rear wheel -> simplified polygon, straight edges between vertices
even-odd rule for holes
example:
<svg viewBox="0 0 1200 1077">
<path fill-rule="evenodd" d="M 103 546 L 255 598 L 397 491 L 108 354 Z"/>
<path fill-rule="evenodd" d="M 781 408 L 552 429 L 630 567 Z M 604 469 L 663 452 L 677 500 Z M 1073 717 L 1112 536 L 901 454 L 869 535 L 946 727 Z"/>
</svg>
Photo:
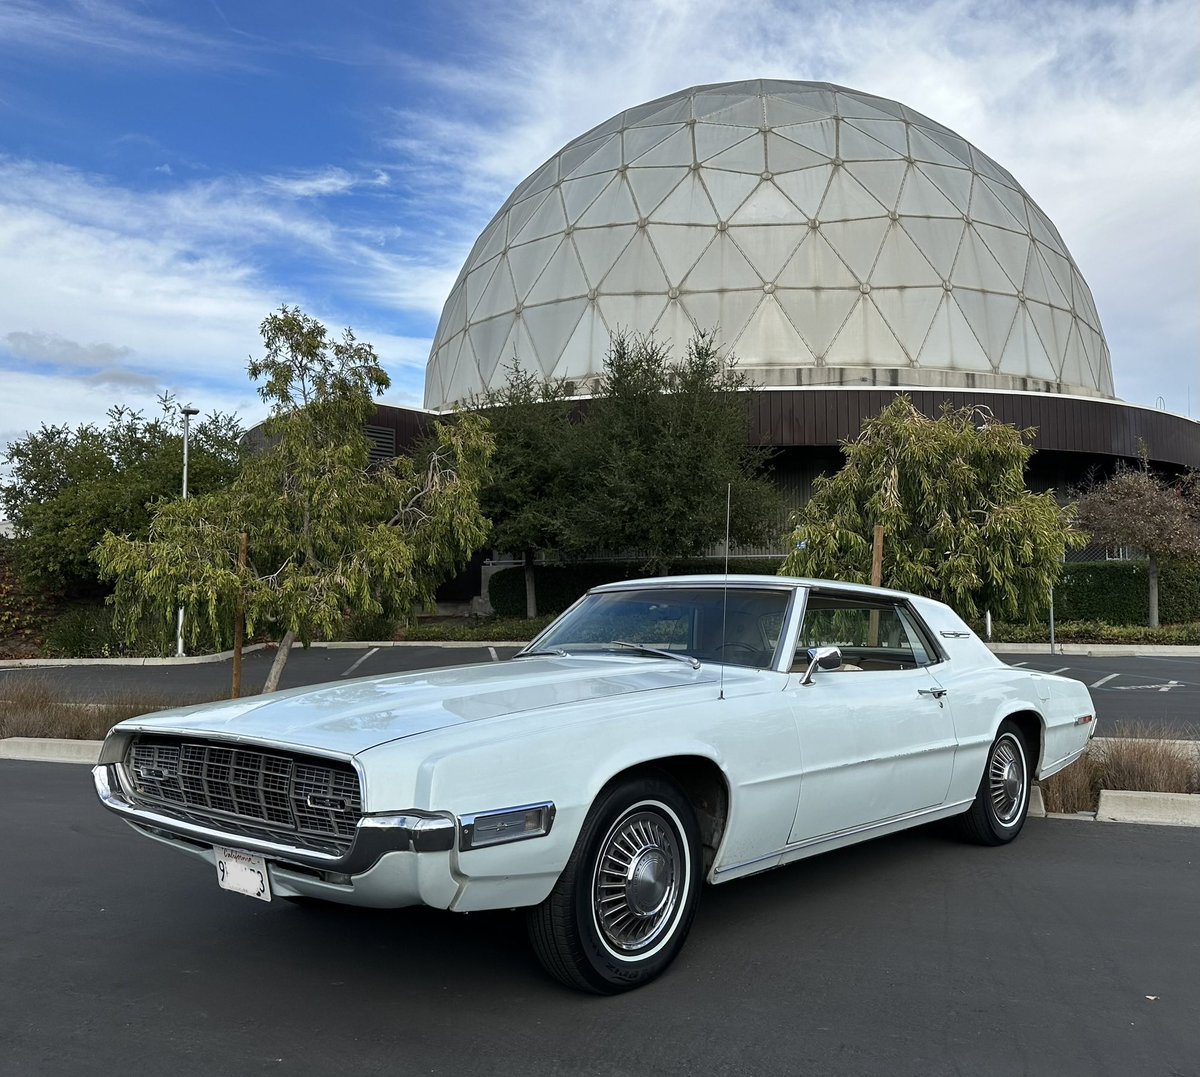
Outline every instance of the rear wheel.
<svg viewBox="0 0 1200 1077">
<path fill-rule="evenodd" d="M 681 949 L 694 916 L 701 879 L 700 839 L 692 807 L 676 784 L 658 776 L 626 781 L 604 792 L 590 810 L 571 857 L 549 898 L 528 912 L 529 933 L 535 951 L 548 972 L 570 986 L 600 994 L 613 994 L 646 984 L 665 969 Z"/>
<path fill-rule="evenodd" d="M 1031 777 L 1026 746 L 1020 729 L 1012 720 L 1006 719 L 1000 726 L 995 740 L 989 751 L 975 800 L 967 813 L 960 817 L 962 830 L 967 839 L 986 845 L 999 845 L 1011 841 L 1019 834 L 1027 817 Z"/>
</svg>

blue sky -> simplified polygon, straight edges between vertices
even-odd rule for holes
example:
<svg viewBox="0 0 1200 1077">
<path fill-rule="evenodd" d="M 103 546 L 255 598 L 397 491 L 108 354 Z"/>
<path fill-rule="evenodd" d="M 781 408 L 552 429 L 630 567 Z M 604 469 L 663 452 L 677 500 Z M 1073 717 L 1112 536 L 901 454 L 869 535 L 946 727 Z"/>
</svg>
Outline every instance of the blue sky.
<svg viewBox="0 0 1200 1077">
<path fill-rule="evenodd" d="M 0 446 L 42 422 L 93 422 L 117 401 L 150 408 L 164 388 L 204 409 L 236 409 L 250 423 L 263 412 L 243 371 L 264 316 L 282 303 L 297 304 L 335 329 L 348 325 L 374 344 L 393 378 L 392 403 L 420 403 L 428 348 L 442 303 L 471 243 L 516 183 L 571 138 L 621 109 L 693 84 L 761 76 L 827 80 L 898 99 L 953 128 L 1008 168 L 1055 221 L 1093 290 L 1112 352 L 1119 396 L 1185 413 L 1200 415 L 1200 24 L 1192 0 L 1133 3 L 811 3 L 644 0 L 600 3 L 314 2 L 169 3 L 152 0 L 0 0 Z"/>
</svg>

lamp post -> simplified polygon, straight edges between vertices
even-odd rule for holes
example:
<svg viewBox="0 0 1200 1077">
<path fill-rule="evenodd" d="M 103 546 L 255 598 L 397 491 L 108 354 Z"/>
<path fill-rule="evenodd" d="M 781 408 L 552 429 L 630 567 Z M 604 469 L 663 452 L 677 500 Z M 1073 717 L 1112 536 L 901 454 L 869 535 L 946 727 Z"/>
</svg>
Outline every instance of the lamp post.
<svg viewBox="0 0 1200 1077">
<path fill-rule="evenodd" d="M 199 410 L 189 405 L 181 409 L 184 421 L 183 440 L 182 499 L 186 500 L 188 496 L 188 461 L 190 421 L 191 417 L 199 414 Z M 184 611 L 182 604 L 177 609 L 176 657 L 184 657 L 183 631 Z"/>
</svg>

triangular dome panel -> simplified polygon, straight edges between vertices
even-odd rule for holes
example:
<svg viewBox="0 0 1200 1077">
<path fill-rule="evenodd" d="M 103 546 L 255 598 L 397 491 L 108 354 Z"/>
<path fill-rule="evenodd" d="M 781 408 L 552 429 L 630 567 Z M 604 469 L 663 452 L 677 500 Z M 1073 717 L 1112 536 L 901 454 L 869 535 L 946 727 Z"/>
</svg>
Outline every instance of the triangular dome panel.
<svg viewBox="0 0 1200 1077">
<path fill-rule="evenodd" d="M 1053 382 L 1059 380 L 1058 364 L 1052 361 L 1036 331 L 1027 309 L 1022 308 L 1017 314 L 1000 361 L 1000 370 L 1009 375 Z"/>
<path fill-rule="evenodd" d="M 757 289 L 741 291 L 686 293 L 680 298 L 691 319 L 703 331 L 716 329 L 718 340 L 735 344 L 752 314 L 764 297 L 761 286 Z"/>
<path fill-rule="evenodd" d="M 917 161 L 945 165 L 953 167 L 961 167 L 964 163 L 942 145 L 940 140 L 919 127 L 913 126 L 909 132 L 910 155 Z"/>
<path fill-rule="evenodd" d="M 548 302 L 587 295 L 589 287 L 574 247 L 568 238 L 564 237 L 545 270 L 523 300 L 526 305 Z"/>
<path fill-rule="evenodd" d="M 970 373 L 990 373 L 994 369 L 981 344 L 972 331 L 958 306 L 947 292 L 938 309 L 922 347 L 918 362 L 924 367 L 945 368 Z"/>
<path fill-rule="evenodd" d="M 686 177 L 649 215 L 650 221 L 677 224 L 694 224 L 715 227 L 719 219 L 698 172 L 690 171 Z"/>
<path fill-rule="evenodd" d="M 778 174 L 816 166 L 828 164 L 827 159 L 815 152 L 779 136 L 772 131 L 766 134 L 766 167 L 768 171 Z"/>
<path fill-rule="evenodd" d="M 787 200 L 775 185 L 770 181 L 762 181 L 753 192 L 730 218 L 730 224 L 745 225 L 790 223 L 798 223 L 799 217 L 793 204 Z"/>
<path fill-rule="evenodd" d="M 477 322 L 513 310 L 517 301 L 514 283 L 506 258 L 502 257 L 479 301 L 471 312 L 471 322 Z"/>
<path fill-rule="evenodd" d="M 892 367 L 907 365 L 908 358 L 868 296 L 862 296 L 838 332 L 825 355 L 825 365 L 835 367 L 847 366 Z"/>
<path fill-rule="evenodd" d="M 838 154 L 843 161 L 868 160 L 888 160 L 895 159 L 896 153 L 892 148 L 844 121 L 839 128 Z"/>
<path fill-rule="evenodd" d="M 673 225 L 652 223 L 647 227 L 647 232 L 665 272 L 670 286 L 679 287 L 697 261 L 717 235 L 713 227 L 686 225 Z"/>
<path fill-rule="evenodd" d="M 929 263 L 908 234 L 898 223 L 893 223 L 889 229 L 871 272 L 868 283 L 874 288 L 902 288 L 926 286 L 941 286 L 943 279 Z"/>
<path fill-rule="evenodd" d="M 812 355 L 805 343 L 772 296 L 766 296 L 756 309 L 737 343 L 738 356 L 742 362 L 753 365 L 765 365 L 788 366 L 812 363 Z"/>
<path fill-rule="evenodd" d="M 796 253 L 778 275 L 775 282 L 778 288 L 811 289 L 833 288 L 857 286 L 859 282 L 823 237 L 814 230 L 802 242 Z"/>
<path fill-rule="evenodd" d="M 629 162 L 640 167 L 677 167 L 688 166 L 693 163 L 694 157 L 691 130 L 686 126 L 677 129 L 668 137 Z"/>
<path fill-rule="evenodd" d="M 600 316 L 595 302 L 589 302 L 579 320 L 555 367 L 550 373 L 551 377 L 583 377 L 600 372 L 609 343 L 609 332 Z"/>
<path fill-rule="evenodd" d="M 821 225 L 821 234 L 861 282 L 866 282 L 869 278 L 885 236 L 891 226 L 890 220 L 885 217 L 834 222 Z"/>
<path fill-rule="evenodd" d="M 804 224 L 784 225 L 754 225 L 744 226 L 735 224 L 730 226 L 729 235 L 765 282 L 773 282 L 809 231 Z"/>
<path fill-rule="evenodd" d="M 981 176 L 974 176 L 969 213 L 973 221 L 987 224 L 1001 228 L 1027 232 L 1028 228 L 1023 215 L 1019 220 L 1008 207 L 995 193 L 992 187 Z"/>
<path fill-rule="evenodd" d="M 917 217 L 902 219 L 901 225 L 914 241 L 917 246 L 944 280 L 949 280 L 966 224 L 959 223 L 952 226 L 944 220 L 933 220 Z"/>
<path fill-rule="evenodd" d="M 665 294 L 669 286 L 654 249 L 649 241 L 645 230 L 640 228 L 599 286 L 604 294 Z"/>
<path fill-rule="evenodd" d="M 1069 312 L 1034 302 L 1026 302 L 1025 306 L 1043 347 L 1050 359 L 1056 372 L 1061 370 L 1066 354 L 1072 320 Z"/>
<path fill-rule="evenodd" d="M 968 213 L 971 195 L 973 175 L 969 170 L 926 163 L 922 163 L 917 166 L 952 203 L 961 214 Z"/>
<path fill-rule="evenodd" d="M 562 240 L 560 236 L 551 236 L 511 248 L 507 256 L 512 277 L 516 296 L 523 300 L 556 252 Z"/>
<path fill-rule="evenodd" d="M 685 308 L 679 300 L 669 300 L 653 329 L 657 339 L 671 346 L 674 355 L 683 355 L 688 344 L 696 335 L 698 330 L 691 320 Z"/>
<path fill-rule="evenodd" d="M 598 307 L 611 335 L 622 331 L 637 332 L 641 327 L 656 324 L 667 303 L 666 295 L 639 294 L 641 295 L 615 295 L 601 296 L 598 302 Z"/>
<path fill-rule="evenodd" d="M 816 218 L 822 200 L 828 187 L 831 176 L 835 170 L 829 165 L 784 174 L 775 177 L 774 181 L 779 188 L 800 211 L 808 218 Z"/>
<path fill-rule="evenodd" d="M 776 127 L 798 123 L 810 122 L 827 118 L 828 114 L 811 108 L 797 101 L 788 92 L 767 95 L 765 99 L 766 117 L 766 124 L 771 127 Z"/>
<path fill-rule="evenodd" d="M 765 136 L 756 132 L 752 137 L 746 139 L 724 151 L 709 158 L 703 162 L 706 169 L 715 168 L 758 175 L 766 168 Z"/>
<path fill-rule="evenodd" d="M 635 224 L 616 228 L 576 229 L 571 237 L 589 282 L 594 289 L 610 270 L 637 230 Z"/>
<path fill-rule="evenodd" d="M 909 168 L 901 193 L 897 208 L 901 215 L 920 217 L 961 217 L 962 213 L 917 167 Z"/>
<path fill-rule="evenodd" d="M 908 166 L 904 161 L 857 161 L 845 166 L 845 171 L 852 175 L 867 191 L 876 200 L 889 212 L 895 209 Z"/>
<path fill-rule="evenodd" d="M 880 203 L 844 168 L 835 168 L 817 215 L 821 221 L 852 221 L 862 218 L 886 218 L 888 210 Z"/>
<path fill-rule="evenodd" d="M 608 174 L 595 174 L 577 179 L 569 180 L 562 184 L 561 190 L 568 222 L 574 225 L 610 181 Z"/>
<path fill-rule="evenodd" d="M 562 353 L 589 302 L 585 297 L 580 299 L 561 301 L 538 306 L 527 307 L 522 314 L 522 319 L 532 341 L 544 374 L 549 377 L 557 366 Z"/>
<path fill-rule="evenodd" d="M 674 125 L 658 125 L 631 127 L 623 132 L 623 161 L 627 164 L 631 164 L 642 154 L 661 143 L 673 134 L 678 134 L 682 129 Z"/>
<path fill-rule="evenodd" d="M 473 323 L 467 331 L 476 366 L 476 384 L 487 384 L 487 379 L 482 377 L 482 370 L 494 370 L 500 362 L 510 362 L 513 356 L 504 352 L 505 344 L 511 331 L 514 318 L 510 313 L 484 321 Z M 530 361 L 535 361 L 535 357 L 529 356 Z"/>
<path fill-rule="evenodd" d="M 983 292 L 965 288 L 955 288 L 953 298 L 966 318 L 977 339 L 982 343 L 985 353 L 994 364 L 999 367 L 1019 305 L 1015 296 Z"/>
<path fill-rule="evenodd" d="M 951 279 L 954 286 L 998 292 L 1008 292 L 1012 290 L 1012 285 L 990 252 L 982 242 L 973 228 L 967 228 L 958 252 Z"/>
<path fill-rule="evenodd" d="M 1022 290 L 1029 253 L 1030 242 L 1027 235 L 977 222 L 973 227 L 998 263 L 1014 290 Z"/>
<path fill-rule="evenodd" d="M 702 168 L 701 173 L 710 197 L 721 219 L 727 221 L 732 216 L 754 188 L 760 183 L 760 176 L 719 170 Z"/>
<path fill-rule="evenodd" d="M 933 319 L 943 301 L 944 289 L 939 285 L 934 287 L 873 288 L 870 298 L 909 357 L 915 360 L 919 356 Z"/>
<path fill-rule="evenodd" d="M 651 213 L 664 199 L 689 173 L 687 169 L 677 167 L 669 168 L 664 167 L 650 168 L 634 167 L 627 171 L 626 178 L 632 191 L 637 207 L 642 217 L 648 217 Z"/>
<path fill-rule="evenodd" d="M 567 225 L 567 222 L 559 192 L 555 189 L 550 191 L 544 202 L 531 216 L 515 237 L 510 240 L 510 245 L 519 244 L 543 237 L 561 234 Z"/>
<path fill-rule="evenodd" d="M 753 139 L 757 132 L 743 127 L 729 127 L 705 123 L 697 123 L 693 130 L 696 160 L 702 162 L 721 153 L 738 144 Z"/>
<path fill-rule="evenodd" d="M 577 222 L 579 227 L 599 226 L 626 223 L 636 223 L 639 218 L 638 210 L 622 174 L 616 174 L 591 205 L 581 216 Z"/>
<path fill-rule="evenodd" d="M 832 289 L 779 291 L 774 296 L 807 345 L 815 359 L 822 360 L 832 341 L 862 295 L 857 289 Z"/>
<path fill-rule="evenodd" d="M 776 134 L 811 150 L 831 160 L 837 156 L 837 121 L 831 118 L 813 122 L 783 126 L 776 129 Z"/>
<path fill-rule="evenodd" d="M 688 292 L 717 292 L 724 289 L 761 288 L 763 283 L 761 278 L 730 238 L 728 232 L 720 232 L 708 247 L 685 279 L 684 286 Z"/>
<path fill-rule="evenodd" d="M 908 156 L 906 123 L 898 120 L 886 120 L 863 118 L 856 118 L 842 124 L 843 137 L 847 129 L 853 129 L 861 132 L 893 151 L 888 157 L 898 156 L 903 157 Z M 840 155 L 845 159 L 850 159 L 850 155 L 844 152 Z"/>
</svg>

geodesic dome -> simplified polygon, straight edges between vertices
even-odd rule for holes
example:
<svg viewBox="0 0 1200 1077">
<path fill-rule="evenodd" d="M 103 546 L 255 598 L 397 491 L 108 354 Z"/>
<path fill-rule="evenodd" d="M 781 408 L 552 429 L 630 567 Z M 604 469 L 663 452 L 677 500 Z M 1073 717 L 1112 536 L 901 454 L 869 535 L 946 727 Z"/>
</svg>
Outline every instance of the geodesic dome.
<svg viewBox="0 0 1200 1077">
<path fill-rule="evenodd" d="M 679 352 L 698 329 L 714 329 L 754 380 L 766 385 L 937 386 L 1027 390 L 1114 397 L 1110 357 L 1091 294 L 1053 223 L 1007 171 L 954 132 L 896 102 L 825 83 L 756 80 L 691 88 L 625 111 L 572 141 L 518 186 L 474 244 L 444 307 L 426 371 L 425 406 L 449 407 L 502 382 L 514 357 L 548 377 L 573 379 L 583 392 L 600 369 L 613 331 L 653 332 Z"/>
</svg>

